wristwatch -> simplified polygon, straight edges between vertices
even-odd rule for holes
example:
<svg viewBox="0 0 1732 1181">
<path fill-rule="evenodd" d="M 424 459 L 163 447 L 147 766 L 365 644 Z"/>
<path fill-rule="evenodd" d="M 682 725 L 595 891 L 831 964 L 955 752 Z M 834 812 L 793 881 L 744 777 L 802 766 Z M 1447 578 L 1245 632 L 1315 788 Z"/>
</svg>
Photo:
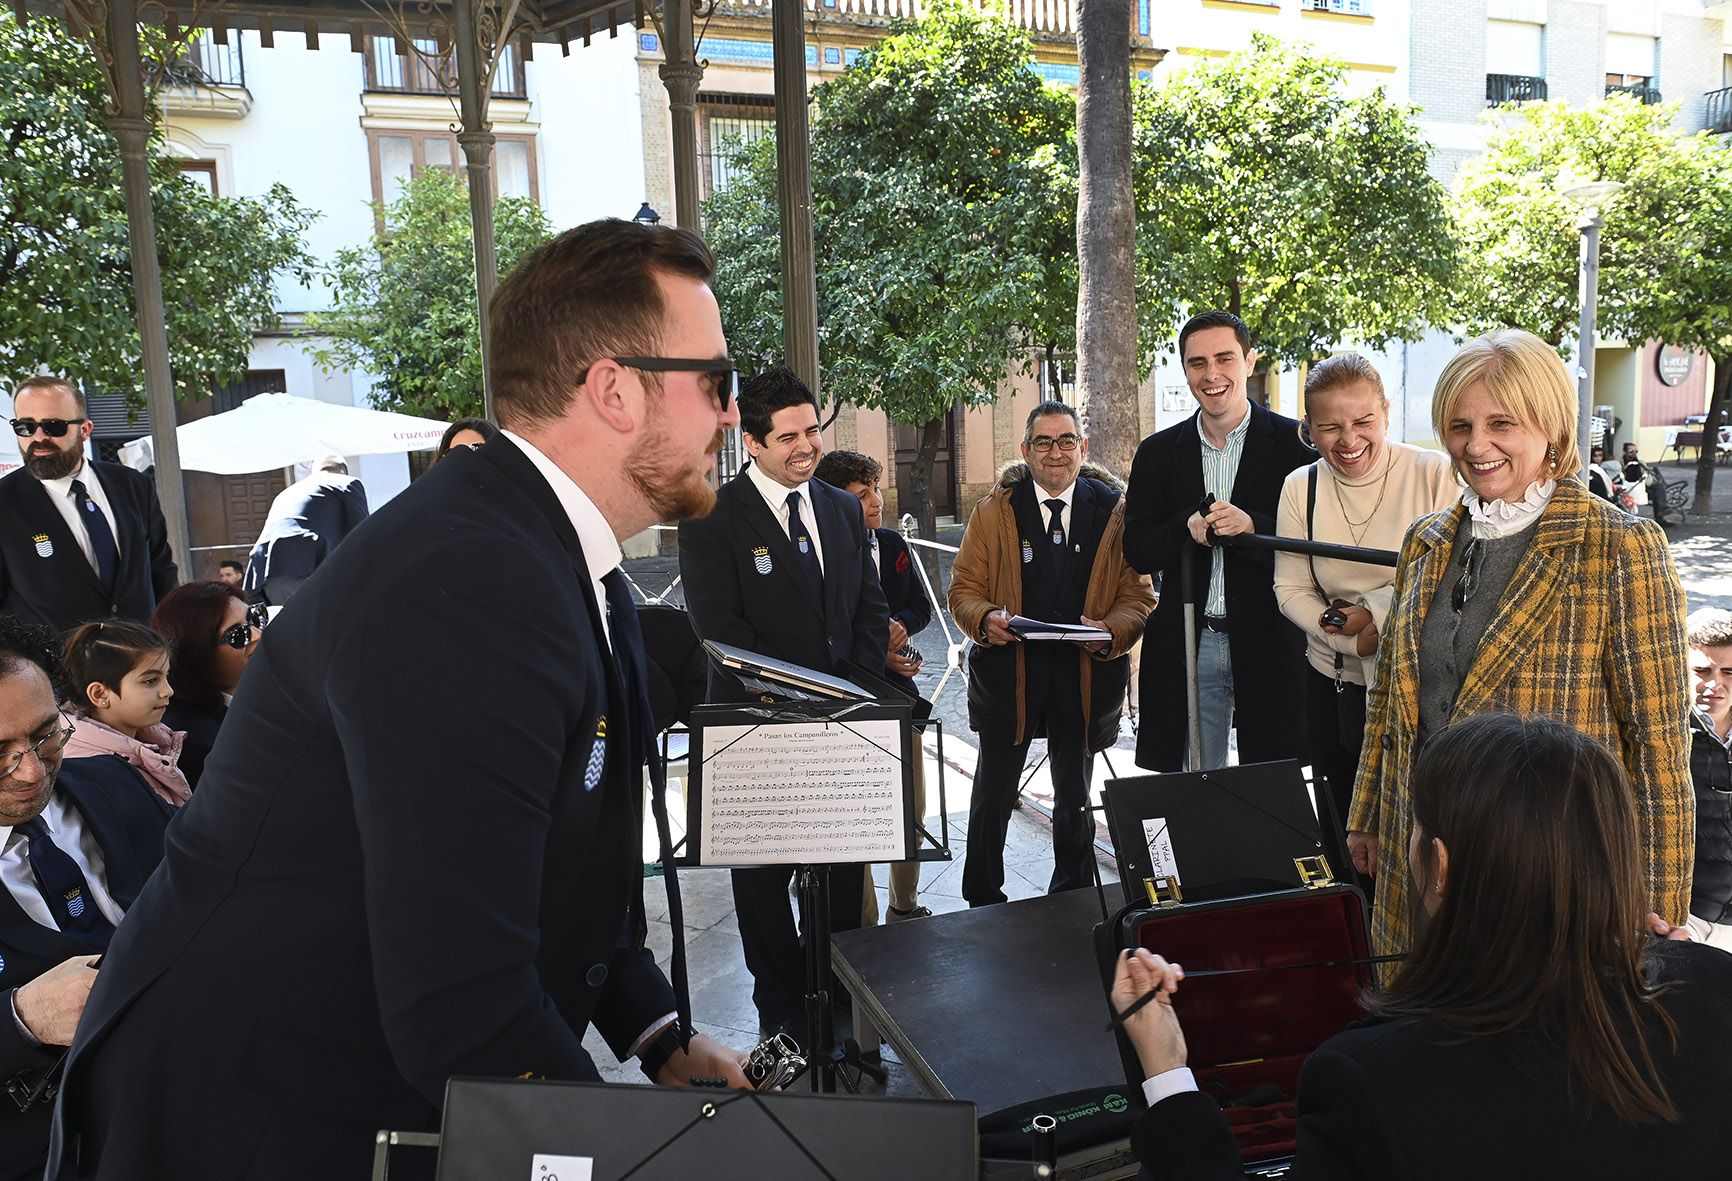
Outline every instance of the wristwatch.
<svg viewBox="0 0 1732 1181">
<path fill-rule="evenodd" d="M 639 1053 L 640 1069 L 652 1083 L 657 1081 L 660 1072 L 676 1053 L 684 1051 L 689 1044 L 691 1033 L 684 1032 L 680 1021 L 676 1018 L 665 1025 L 659 1032 Z"/>
</svg>

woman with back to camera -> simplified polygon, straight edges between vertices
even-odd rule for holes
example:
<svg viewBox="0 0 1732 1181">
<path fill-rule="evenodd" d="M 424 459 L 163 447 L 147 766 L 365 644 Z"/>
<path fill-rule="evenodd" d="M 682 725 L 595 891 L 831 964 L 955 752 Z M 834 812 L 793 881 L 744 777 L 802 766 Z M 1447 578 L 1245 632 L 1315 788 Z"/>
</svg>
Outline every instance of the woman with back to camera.
<svg viewBox="0 0 1732 1181">
<path fill-rule="evenodd" d="M 169 727 L 186 733 L 179 764 L 192 788 L 196 788 L 238 682 L 260 639 L 260 624 L 240 589 L 217 582 L 190 582 L 173 589 L 157 604 L 150 625 L 174 645 L 169 676 L 176 692 L 163 720 Z"/>
<path fill-rule="evenodd" d="M 1349 1181 L 1498 1181 L 1549 1177 L 1688 1180 L 1726 1177 L 1724 1115 L 1732 1101 L 1732 955 L 1699 944 L 1656 939 L 1646 933 L 1647 888 L 1638 845 L 1640 831 L 1623 767 L 1599 742 L 1553 721 L 1494 713 L 1467 719 L 1435 735 L 1414 769 L 1409 847 L 1418 926 L 1413 950 L 1387 989 L 1367 997 L 1369 1019 L 1322 1044 L 1299 1074 L 1296 1177 Z M 1111 997 L 1117 1013 L 1154 989 L 1161 994 L 1124 1023 L 1146 1075 L 1151 1106 L 1133 1130 L 1132 1147 L 1157 1181 L 1237 1180 L 1243 1175 L 1233 1137 L 1215 1099 L 1194 1089 L 1180 1025 L 1186 988 L 1183 969 L 1145 950 L 1121 958 Z"/>
<path fill-rule="evenodd" d="M 1500 711 L 1545 717 L 1576 727 L 1614 752 L 1625 768 L 1635 807 L 1650 907 L 1668 924 L 1683 923 L 1688 910 L 1694 810 L 1687 758 L 1689 699 L 1685 683 L 1684 598 L 1662 529 L 1591 495 L 1579 480 L 1576 391 L 1556 352 L 1534 335 L 1510 328 L 1469 342 L 1443 367 L 1433 400 L 1433 424 L 1466 487 L 1458 505 L 1415 522 L 1402 549 L 1347 829 L 1356 869 L 1377 877 L 1371 936 L 1377 953 L 1401 953 L 1409 946 L 1407 836 L 1412 820 L 1407 784 L 1416 754 L 1431 735 L 1468 716 Z"/>
<path fill-rule="evenodd" d="M 1321 458 L 1287 475 L 1277 513 L 1279 535 L 1384 550 L 1397 550 L 1411 522 L 1456 501 L 1460 491 L 1448 456 L 1387 438 L 1390 412 L 1380 376 L 1368 358 L 1348 352 L 1322 360 L 1308 371 L 1301 435 Z M 1380 636 L 1393 598 L 1394 571 L 1385 566 L 1279 552 L 1275 558 L 1274 592 L 1281 611 L 1307 637 L 1307 703 L 1311 766 L 1326 781 L 1336 809 L 1327 847 L 1339 874 L 1350 866 L 1344 851 L 1344 829 L 1364 734 L 1367 686 L 1374 681 Z"/>
</svg>

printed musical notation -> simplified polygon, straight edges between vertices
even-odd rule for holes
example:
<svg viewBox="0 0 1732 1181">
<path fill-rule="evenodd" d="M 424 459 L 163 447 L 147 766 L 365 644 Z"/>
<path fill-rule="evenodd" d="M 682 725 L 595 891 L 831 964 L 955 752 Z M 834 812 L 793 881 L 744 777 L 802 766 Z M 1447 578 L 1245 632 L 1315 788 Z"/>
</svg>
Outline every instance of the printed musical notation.
<svg viewBox="0 0 1732 1181">
<path fill-rule="evenodd" d="M 892 719 L 839 722 L 822 721 L 710 727 L 702 731 L 703 787 L 699 840 L 702 864 L 735 865 L 894 861 L 905 857 L 906 816 L 899 722 Z"/>
</svg>

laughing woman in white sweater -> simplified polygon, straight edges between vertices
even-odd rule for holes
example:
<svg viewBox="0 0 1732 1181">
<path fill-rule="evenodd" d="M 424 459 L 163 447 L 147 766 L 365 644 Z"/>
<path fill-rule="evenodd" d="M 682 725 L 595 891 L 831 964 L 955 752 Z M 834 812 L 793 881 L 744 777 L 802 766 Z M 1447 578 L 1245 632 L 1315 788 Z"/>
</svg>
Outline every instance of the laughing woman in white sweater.
<svg viewBox="0 0 1732 1181">
<path fill-rule="evenodd" d="M 1291 472 L 1284 485 L 1277 520 L 1279 535 L 1396 552 L 1414 519 L 1452 504 L 1460 494 L 1448 455 L 1388 439 L 1389 408 L 1379 373 L 1366 357 L 1346 352 L 1313 365 L 1306 380 L 1302 433 L 1321 456 L 1317 462 Z M 1326 779 L 1336 807 L 1333 823 L 1324 823 L 1330 858 L 1338 875 L 1349 872 L 1343 832 L 1363 740 L 1367 688 L 1375 679 L 1379 632 L 1391 604 L 1394 568 L 1279 552 L 1275 560 L 1275 592 L 1280 609 L 1307 637 L 1307 704 L 1311 761 L 1314 771 Z"/>
</svg>

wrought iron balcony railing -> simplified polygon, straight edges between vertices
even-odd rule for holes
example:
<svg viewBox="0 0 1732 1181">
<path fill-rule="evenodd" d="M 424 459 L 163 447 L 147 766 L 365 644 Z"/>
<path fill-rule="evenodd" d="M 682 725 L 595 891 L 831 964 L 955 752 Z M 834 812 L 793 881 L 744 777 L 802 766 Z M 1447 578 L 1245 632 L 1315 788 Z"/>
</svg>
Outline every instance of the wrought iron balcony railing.
<svg viewBox="0 0 1732 1181">
<path fill-rule="evenodd" d="M 1718 133 L 1732 133 L 1732 86 L 1706 93 L 1705 125 L 1708 130 Z"/>
<path fill-rule="evenodd" d="M 365 60 L 365 86 L 368 91 L 447 96 L 456 94 L 456 65 L 449 51 L 441 53 L 434 39 L 417 39 L 408 53 L 399 53 L 395 41 L 390 37 L 371 36 Z M 516 44 L 508 44 L 502 51 L 491 89 L 492 96 L 508 98 L 525 98 L 527 94 L 524 66 Z"/>
<path fill-rule="evenodd" d="M 1615 84 L 1608 84 L 1605 89 L 1606 98 L 1618 94 L 1628 94 L 1644 105 L 1651 105 L 1661 101 L 1661 91 L 1656 87 L 1649 84 L 1621 85 Z"/>
<path fill-rule="evenodd" d="M 1535 76 L 1500 74 L 1487 74 L 1486 79 L 1486 100 L 1493 105 L 1545 100 L 1547 96 L 1547 84 L 1544 78 Z"/>
</svg>

